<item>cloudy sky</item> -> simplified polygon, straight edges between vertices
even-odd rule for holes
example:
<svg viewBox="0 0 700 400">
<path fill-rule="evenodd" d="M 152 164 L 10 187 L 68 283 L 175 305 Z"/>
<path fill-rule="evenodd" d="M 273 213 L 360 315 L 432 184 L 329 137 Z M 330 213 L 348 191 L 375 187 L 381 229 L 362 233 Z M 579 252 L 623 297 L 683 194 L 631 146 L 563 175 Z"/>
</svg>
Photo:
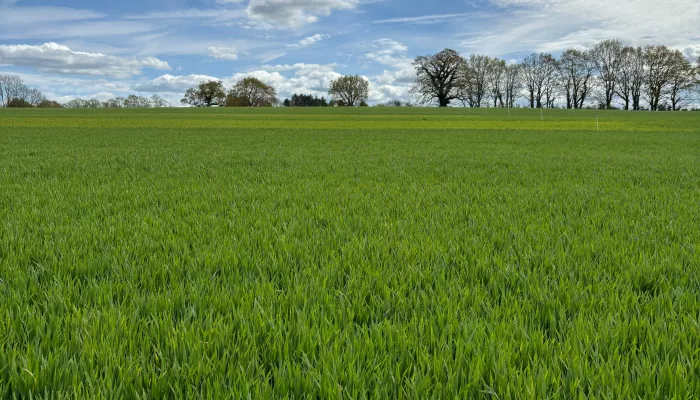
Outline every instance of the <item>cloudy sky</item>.
<svg viewBox="0 0 700 400">
<path fill-rule="evenodd" d="M 615 37 L 633 45 L 662 44 L 683 50 L 690 58 L 700 56 L 700 0 L 688 0 L 417 0 L 132 0 L 110 1 L 69 0 L 0 0 L 0 73 L 14 73 L 22 76 L 27 84 L 42 90 L 51 98 L 64 101 L 77 97 L 102 99 L 132 93 L 147 95 L 156 93 L 177 104 L 187 88 L 204 79 L 219 78 L 229 86 L 242 76 L 252 75 L 276 86 L 282 98 L 297 92 L 325 94 L 329 81 L 341 74 L 361 74 L 372 81 L 370 99 L 374 103 L 396 98 L 408 99 L 408 90 L 413 74 L 409 60 L 417 55 L 437 52 L 448 46 L 466 54 L 479 52 L 516 61 L 532 51 L 558 52 L 568 47 L 587 48 L 600 39 Z"/>
</svg>

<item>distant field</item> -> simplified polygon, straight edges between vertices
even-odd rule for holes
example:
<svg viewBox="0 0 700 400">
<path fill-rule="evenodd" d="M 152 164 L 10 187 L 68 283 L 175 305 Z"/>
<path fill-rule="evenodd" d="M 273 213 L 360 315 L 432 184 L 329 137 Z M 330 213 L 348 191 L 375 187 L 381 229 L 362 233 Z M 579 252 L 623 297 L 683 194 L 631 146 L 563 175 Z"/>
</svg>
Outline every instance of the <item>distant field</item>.
<svg viewBox="0 0 700 400">
<path fill-rule="evenodd" d="M 87 398 L 338 398 L 633 399 L 700 398 L 700 112 L 650 113 L 544 110 L 544 122 L 536 110 L 461 109 L 338 109 L 0 110 L 0 398 Z"/>
</svg>

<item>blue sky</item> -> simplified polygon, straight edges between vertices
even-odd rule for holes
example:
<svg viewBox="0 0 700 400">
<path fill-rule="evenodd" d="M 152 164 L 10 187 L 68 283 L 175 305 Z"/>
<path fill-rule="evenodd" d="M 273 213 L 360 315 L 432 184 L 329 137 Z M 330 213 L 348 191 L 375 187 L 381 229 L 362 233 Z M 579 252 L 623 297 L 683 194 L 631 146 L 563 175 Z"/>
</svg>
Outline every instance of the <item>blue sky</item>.
<svg viewBox="0 0 700 400">
<path fill-rule="evenodd" d="M 431 2 L 411 0 L 129 0 L 100 2 L 81 0 L 0 0 L 0 73 L 20 74 L 30 86 L 38 87 L 52 98 L 64 101 L 77 97 L 102 99 L 132 93 L 147 95 L 156 93 L 177 104 L 186 89 L 204 79 L 222 79 L 228 87 L 243 76 L 252 75 L 276 86 L 281 98 L 296 92 L 324 94 L 330 80 L 342 74 L 361 74 L 371 81 L 370 101 L 374 103 L 396 98 L 409 99 L 408 89 L 413 78 L 410 62 L 415 55 L 434 53 L 448 46 L 465 54 L 482 53 L 516 61 L 532 51 L 559 52 L 567 48 L 587 48 L 600 39 L 615 37 L 633 45 L 662 44 L 683 50 L 690 58 L 700 56 L 700 2 L 694 0 L 445 0 Z"/>
</svg>

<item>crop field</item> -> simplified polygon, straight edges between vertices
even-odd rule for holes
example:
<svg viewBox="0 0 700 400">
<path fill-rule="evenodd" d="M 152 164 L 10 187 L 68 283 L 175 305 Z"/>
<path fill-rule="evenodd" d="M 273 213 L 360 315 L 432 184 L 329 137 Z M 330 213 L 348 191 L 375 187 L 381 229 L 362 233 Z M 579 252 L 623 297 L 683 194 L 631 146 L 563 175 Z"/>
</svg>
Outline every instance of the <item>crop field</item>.
<svg viewBox="0 0 700 400">
<path fill-rule="evenodd" d="M 532 110 L 447 109 L 322 109 L 5 110 L 0 108 L 0 398 L 159 399 L 168 398 L 419 399 L 695 399 L 700 397 L 700 112 L 650 113 Z"/>
</svg>

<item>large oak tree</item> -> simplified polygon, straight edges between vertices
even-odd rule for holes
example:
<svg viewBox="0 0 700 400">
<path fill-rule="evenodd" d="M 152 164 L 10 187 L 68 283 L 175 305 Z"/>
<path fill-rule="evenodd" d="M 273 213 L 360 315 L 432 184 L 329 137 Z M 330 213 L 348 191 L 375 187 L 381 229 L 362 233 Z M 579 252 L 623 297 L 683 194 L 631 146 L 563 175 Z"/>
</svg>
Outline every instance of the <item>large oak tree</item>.
<svg viewBox="0 0 700 400">
<path fill-rule="evenodd" d="M 467 70 L 466 60 L 454 50 L 450 49 L 445 49 L 439 53 L 432 55 L 420 56 L 416 57 L 413 63 L 416 70 L 416 82 L 410 91 L 417 96 L 419 101 L 424 104 L 432 103 L 436 101 L 440 107 L 447 107 L 452 100 L 459 99 L 463 93 L 462 90 L 465 85 L 465 74 Z"/>
</svg>

